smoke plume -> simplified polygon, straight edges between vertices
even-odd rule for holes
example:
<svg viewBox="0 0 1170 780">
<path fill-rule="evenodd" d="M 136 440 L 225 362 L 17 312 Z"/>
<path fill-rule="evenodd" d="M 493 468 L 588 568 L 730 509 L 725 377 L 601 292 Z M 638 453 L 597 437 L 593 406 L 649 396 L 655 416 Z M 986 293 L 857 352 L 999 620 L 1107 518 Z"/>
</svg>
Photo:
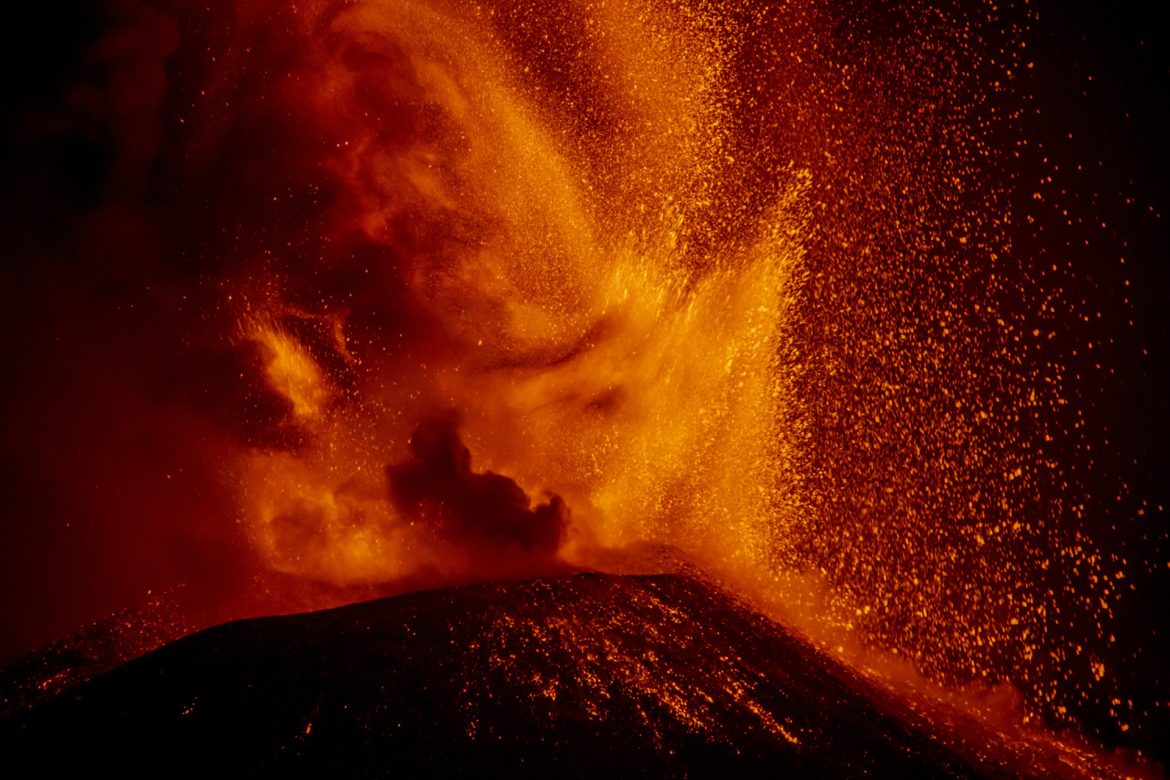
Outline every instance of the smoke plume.
<svg viewBox="0 0 1170 780">
<path fill-rule="evenodd" d="M 536 556 L 551 556 L 555 554 L 564 536 L 569 511 L 561 498 L 553 493 L 546 502 L 533 507 L 531 499 L 511 478 L 489 471 L 477 473 L 472 470 L 470 452 L 460 439 L 454 416 L 431 417 L 421 423 L 410 440 L 411 460 L 386 467 L 391 499 L 398 510 L 410 518 L 433 525 L 441 537 L 457 546 L 486 548 L 497 553 L 513 547 Z"/>
</svg>

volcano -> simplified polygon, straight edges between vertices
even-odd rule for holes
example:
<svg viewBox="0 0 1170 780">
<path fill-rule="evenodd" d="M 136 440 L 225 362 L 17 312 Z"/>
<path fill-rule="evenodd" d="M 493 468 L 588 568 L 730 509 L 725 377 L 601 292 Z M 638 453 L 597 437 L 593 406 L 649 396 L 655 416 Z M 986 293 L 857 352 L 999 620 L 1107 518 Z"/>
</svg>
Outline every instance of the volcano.
<svg viewBox="0 0 1170 780">
<path fill-rule="evenodd" d="M 266 775 L 290 771 L 327 776 L 377 777 L 419 773 L 443 775 L 600 776 L 790 775 L 835 776 L 879 775 L 948 777 L 1065 774 L 1057 757 L 1024 752 L 967 718 L 937 718 L 874 685 L 711 583 L 690 575 L 616 575 L 581 573 L 551 578 L 467 585 L 386 598 L 319 612 L 236 621 L 190 635 L 6 719 L 0 735 L 5 751 L 46 769 L 105 767 L 123 772 L 224 771 Z"/>
</svg>

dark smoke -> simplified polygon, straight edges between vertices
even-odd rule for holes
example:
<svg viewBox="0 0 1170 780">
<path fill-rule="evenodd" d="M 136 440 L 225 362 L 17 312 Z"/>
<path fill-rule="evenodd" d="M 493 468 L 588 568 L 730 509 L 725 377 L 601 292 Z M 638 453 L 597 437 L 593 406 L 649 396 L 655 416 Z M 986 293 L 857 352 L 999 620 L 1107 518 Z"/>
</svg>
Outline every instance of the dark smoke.
<svg viewBox="0 0 1170 780">
<path fill-rule="evenodd" d="M 430 417 L 419 425 L 410 441 L 411 460 L 386 467 L 391 499 L 397 509 L 415 519 L 432 525 L 443 538 L 455 544 L 479 547 L 519 548 L 536 554 L 555 555 L 563 539 L 569 511 L 561 498 L 554 494 L 533 509 L 530 497 L 511 478 L 489 471 L 477 473 L 472 470 L 470 452 L 459 437 L 456 418 L 452 415 Z"/>
</svg>

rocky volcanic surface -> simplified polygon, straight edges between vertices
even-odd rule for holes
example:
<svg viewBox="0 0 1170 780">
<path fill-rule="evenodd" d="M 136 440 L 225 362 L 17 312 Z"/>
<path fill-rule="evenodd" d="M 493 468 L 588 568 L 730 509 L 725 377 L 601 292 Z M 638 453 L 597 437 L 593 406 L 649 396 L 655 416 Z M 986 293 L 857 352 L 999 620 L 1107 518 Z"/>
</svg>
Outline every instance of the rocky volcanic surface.
<svg viewBox="0 0 1170 780">
<path fill-rule="evenodd" d="M 186 637 L 0 722 L 0 748 L 15 760 L 28 759 L 44 769 L 81 767 L 167 774 L 197 772 L 373 777 L 407 774 L 498 776 L 962 776 L 1031 773 L 1007 748 L 969 723 L 962 737 L 935 739 L 910 709 L 718 589 L 692 577 L 578 574 L 551 579 L 464 586 L 394 597 L 321 612 L 230 623 Z"/>
</svg>

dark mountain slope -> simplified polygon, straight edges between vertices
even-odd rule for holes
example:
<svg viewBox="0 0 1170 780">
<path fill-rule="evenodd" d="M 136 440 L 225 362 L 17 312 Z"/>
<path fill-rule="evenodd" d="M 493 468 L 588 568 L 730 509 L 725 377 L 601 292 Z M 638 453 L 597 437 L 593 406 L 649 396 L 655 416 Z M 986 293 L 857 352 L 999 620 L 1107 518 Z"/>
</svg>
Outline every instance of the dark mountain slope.
<svg viewBox="0 0 1170 780">
<path fill-rule="evenodd" d="M 186 637 L 0 724 L 0 746 L 13 758 L 41 768 L 102 767 L 133 774 L 241 773 L 373 777 L 409 775 L 666 776 L 962 776 L 1010 771 L 994 742 L 973 734 L 975 748 L 961 757 L 908 724 L 905 707 L 717 589 L 689 577 L 580 574 L 553 579 L 468 586 L 411 594 L 315 613 L 235 622 Z"/>
</svg>

